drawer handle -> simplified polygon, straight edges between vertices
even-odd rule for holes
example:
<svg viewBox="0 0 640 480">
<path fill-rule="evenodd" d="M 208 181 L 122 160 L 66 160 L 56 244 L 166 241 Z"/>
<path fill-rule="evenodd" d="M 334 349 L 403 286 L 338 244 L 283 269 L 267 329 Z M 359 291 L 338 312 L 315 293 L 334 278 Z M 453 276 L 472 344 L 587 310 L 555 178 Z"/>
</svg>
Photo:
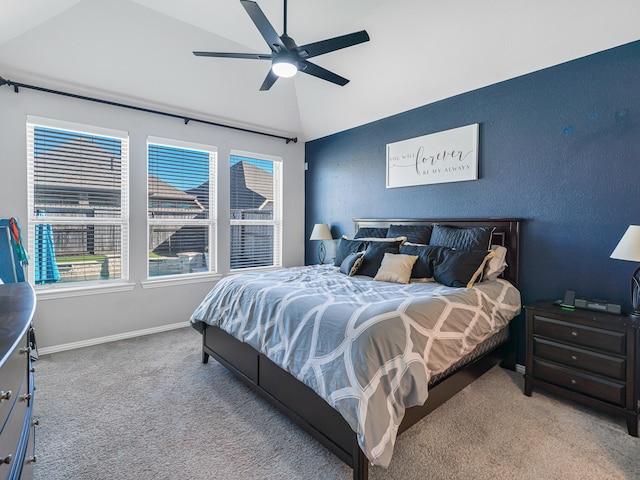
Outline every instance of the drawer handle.
<svg viewBox="0 0 640 480">
<path fill-rule="evenodd" d="M 32 348 L 30 347 L 24 347 L 19 350 L 20 355 L 21 354 L 27 354 L 31 352 L 32 350 Z"/>
<path fill-rule="evenodd" d="M 577 361 L 576 360 L 578 359 L 577 355 L 571 355 L 571 360 Z"/>
<path fill-rule="evenodd" d="M 6 391 L 0 391 L 0 402 L 4 401 L 5 400 L 9 400 L 12 396 L 12 391 L 10 390 Z"/>
<path fill-rule="evenodd" d="M 0 464 L 11 464 L 12 460 L 12 455 L 10 454 L 5 457 L 1 459 L 0 460 Z"/>
<path fill-rule="evenodd" d="M 570 381 L 572 385 L 576 385 L 577 384 L 577 380 L 573 379 L 570 380 Z"/>
<path fill-rule="evenodd" d="M 19 401 L 27 401 L 31 399 L 32 398 L 32 394 L 31 393 L 27 393 L 19 396 Z"/>
<path fill-rule="evenodd" d="M 27 464 L 32 463 L 36 463 L 37 461 L 37 456 L 35 455 L 33 456 L 28 458 L 26 461 Z"/>
<path fill-rule="evenodd" d="M 572 331 L 571 334 L 573 337 L 577 337 L 578 336 L 578 332 L 576 331 Z"/>
</svg>

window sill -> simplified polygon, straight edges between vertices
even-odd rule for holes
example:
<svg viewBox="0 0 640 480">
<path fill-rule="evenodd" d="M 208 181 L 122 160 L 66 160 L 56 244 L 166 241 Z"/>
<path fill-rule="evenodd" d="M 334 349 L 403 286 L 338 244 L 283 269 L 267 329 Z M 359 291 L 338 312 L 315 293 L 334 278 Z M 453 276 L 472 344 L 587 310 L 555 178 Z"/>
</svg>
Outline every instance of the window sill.
<svg viewBox="0 0 640 480">
<path fill-rule="evenodd" d="M 77 286 L 57 286 L 53 287 L 41 286 L 35 286 L 36 295 L 38 300 L 45 300 L 67 298 L 82 296 L 112 293 L 130 291 L 134 289 L 136 283 L 126 282 L 119 282 L 117 283 L 107 283 Z"/>
<path fill-rule="evenodd" d="M 185 285 L 197 283 L 212 282 L 212 281 L 217 282 L 223 277 L 221 274 L 213 273 L 208 274 L 203 274 L 184 276 L 169 276 L 151 279 L 141 282 L 142 287 L 146 289 L 153 288 L 157 288 L 170 286 Z"/>
<path fill-rule="evenodd" d="M 227 275 L 232 275 L 245 273 L 250 272 L 271 271 L 280 270 L 286 267 L 278 266 L 269 266 L 267 267 L 252 267 L 230 270 Z"/>
</svg>

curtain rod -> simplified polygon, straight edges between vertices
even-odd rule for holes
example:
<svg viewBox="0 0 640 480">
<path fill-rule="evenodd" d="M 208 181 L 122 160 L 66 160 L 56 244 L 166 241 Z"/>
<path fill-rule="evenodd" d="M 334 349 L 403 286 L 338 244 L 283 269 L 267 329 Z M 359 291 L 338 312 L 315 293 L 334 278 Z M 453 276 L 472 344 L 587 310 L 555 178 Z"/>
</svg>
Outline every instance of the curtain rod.
<svg viewBox="0 0 640 480">
<path fill-rule="evenodd" d="M 13 86 L 15 93 L 19 93 L 19 88 L 25 88 L 58 95 L 114 106 L 175 118 L 182 119 L 186 125 L 191 121 L 214 126 L 232 129 L 249 133 L 262 135 L 285 140 L 288 145 L 290 142 L 297 143 L 297 137 L 287 137 L 240 127 L 218 123 L 176 114 L 125 104 L 92 97 L 75 94 L 32 85 L 21 83 L 11 81 L 0 76 L 0 87 L 4 85 Z"/>
</svg>

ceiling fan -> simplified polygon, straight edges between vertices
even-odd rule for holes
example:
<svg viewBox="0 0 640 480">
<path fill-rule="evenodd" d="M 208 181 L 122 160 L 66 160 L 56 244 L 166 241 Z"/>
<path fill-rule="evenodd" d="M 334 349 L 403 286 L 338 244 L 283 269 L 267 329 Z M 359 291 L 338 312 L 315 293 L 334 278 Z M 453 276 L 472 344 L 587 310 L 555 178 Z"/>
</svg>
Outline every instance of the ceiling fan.
<svg viewBox="0 0 640 480">
<path fill-rule="evenodd" d="M 349 80 L 308 61 L 308 59 L 327 53 L 369 41 L 369 36 L 365 30 L 320 41 L 301 46 L 297 46 L 295 42 L 287 33 L 287 0 L 284 0 L 284 33 L 279 36 L 256 2 L 248 0 L 239 0 L 271 49 L 271 54 L 230 53 L 193 51 L 193 55 L 200 56 L 247 59 L 272 60 L 271 68 L 260 88 L 261 91 L 269 90 L 278 77 L 292 77 L 299 71 L 342 86 L 346 85 Z"/>
</svg>

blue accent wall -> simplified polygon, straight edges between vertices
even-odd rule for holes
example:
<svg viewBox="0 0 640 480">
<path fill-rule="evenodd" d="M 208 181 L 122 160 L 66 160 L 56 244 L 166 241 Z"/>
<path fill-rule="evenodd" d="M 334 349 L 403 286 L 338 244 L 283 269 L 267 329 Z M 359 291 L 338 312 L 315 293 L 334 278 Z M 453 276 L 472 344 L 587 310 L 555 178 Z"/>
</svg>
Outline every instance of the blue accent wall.
<svg viewBox="0 0 640 480">
<path fill-rule="evenodd" d="M 608 258 L 629 224 L 640 224 L 640 45 L 639 41 L 453 97 L 346 131 L 306 143 L 306 239 L 316 223 L 330 223 L 334 239 L 343 234 L 353 235 L 353 218 L 476 217 L 522 217 L 520 286 L 524 304 L 535 300 L 562 298 L 566 289 L 576 290 L 578 297 L 601 298 L 620 303 L 629 309 L 629 280 L 637 264 Z M 474 123 L 480 124 L 479 180 L 443 184 L 385 189 L 385 144 Z M 316 263 L 317 243 L 307 241 L 306 263 Z M 380 95 L 394 95 L 390 90 Z"/>
</svg>

